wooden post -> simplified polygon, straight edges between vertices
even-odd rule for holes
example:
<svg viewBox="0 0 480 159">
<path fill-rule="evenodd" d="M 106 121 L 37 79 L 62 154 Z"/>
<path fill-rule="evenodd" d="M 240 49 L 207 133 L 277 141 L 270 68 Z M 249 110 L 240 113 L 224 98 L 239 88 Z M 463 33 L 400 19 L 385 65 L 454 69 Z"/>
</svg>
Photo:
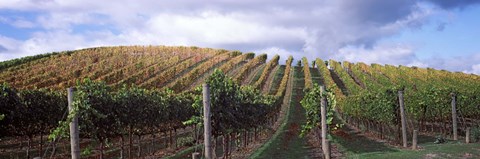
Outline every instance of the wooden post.
<svg viewBox="0 0 480 159">
<path fill-rule="evenodd" d="M 414 130 L 413 133 L 412 139 L 413 137 L 412 142 L 412 149 L 415 150 L 417 149 L 417 139 L 418 131 L 416 130 Z"/>
<path fill-rule="evenodd" d="M 401 117 L 402 131 L 403 147 L 407 147 L 408 146 L 407 141 L 406 119 L 405 110 L 403 94 L 403 91 L 399 91 L 398 93 L 399 99 Z"/>
<path fill-rule="evenodd" d="M 470 127 L 469 127 L 467 128 L 466 129 L 466 143 L 470 143 Z"/>
<path fill-rule="evenodd" d="M 212 153 L 211 134 L 211 128 L 210 109 L 210 96 L 209 85 L 207 84 L 203 84 L 203 100 L 204 110 L 203 108 L 204 114 L 204 140 L 205 154 L 205 158 L 208 159 L 212 159 Z"/>
<path fill-rule="evenodd" d="M 80 154 L 79 135 L 78 118 L 78 114 L 73 117 L 71 124 L 70 122 L 70 137 L 71 151 L 71 155 L 72 159 L 80 159 Z M 68 88 L 67 90 L 68 94 L 67 99 L 68 97 L 68 103 L 69 115 L 73 109 L 73 88 Z"/>
<path fill-rule="evenodd" d="M 325 98 L 323 96 L 321 99 L 321 129 L 322 145 L 322 149 L 325 156 L 325 159 L 330 159 L 330 152 L 329 143 L 327 139 L 327 120 L 326 116 L 327 112 L 327 102 Z M 323 94 L 325 91 L 325 87 L 323 86 L 321 86 L 321 93 Z"/>
<path fill-rule="evenodd" d="M 200 153 L 198 152 L 194 152 L 192 155 L 192 159 L 200 159 Z"/>
<path fill-rule="evenodd" d="M 325 144 L 326 142 L 325 146 L 326 145 L 324 150 L 325 158 L 326 159 L 331 159 L 331 141 L 330 143 L 329 139 L 325 139 Z"/>
<path fill-rule="evenodd" d="M 452 93 L 452 99 L 451 103 L 452 107 L 452 113 L 453 135 L 453 140 L 458 140 L 457 127 L 457 118 L 456 101 L 456 94 Z"/>
</svg>

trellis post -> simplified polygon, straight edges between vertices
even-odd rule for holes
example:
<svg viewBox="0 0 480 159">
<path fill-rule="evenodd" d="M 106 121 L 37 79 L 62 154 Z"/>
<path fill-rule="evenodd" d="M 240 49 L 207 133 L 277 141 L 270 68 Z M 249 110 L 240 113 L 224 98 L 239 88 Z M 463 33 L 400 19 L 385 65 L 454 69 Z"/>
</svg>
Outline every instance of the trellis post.
<svg viewBox="0 0 480 159">
<path fill-rule="evenodd" d="M 404 102 L 403 91 L 398 91 L 399 102 L 400 106 L 401 119 L 402 131 L 402 135 L 403 147 L 407 147 L 408 146 L 407 141 L 407 133 L 406 122 L 406 118 Z"/>
<path fill-rule="evenodd" d="M 211 135 L 211 127 L 210 108 L 210 94 L 209 85 L 207 84 L 203 84 L 203 102 L 204 122 L 204 140 L 205 154 L 205 158 L 208 159 L 212 159 L 212 155 L 213 151 L 212 152 Z"/>
<path fill-rule="evenodd" d="M 321 88 L 321 95 L 322 93 L 321 102 L 321 127 L 322 145 L 322 149 L 325 156 L 325 159 L 330 159 L 330 147 L 329 142 L 327 139 L 327 117 L 326 119 L 327 111 L 327 102 L 325 98 L 323 95 L 325 92 L 326 91 L 324 86 L 320 86 Z"/>
<path fill-rule="evenodd" d="M 456 94 L 454 93 L 451 94 L 452 98 L 451 104 L 452 108 L 452 121 L 453 127 L 452 125 L 453 131 L 453 140 L 458 140 L 457 125 L 457 118 L 456 101 Z"/>
<path fill-rule="evenodd" d="M 72 159 L 80 159 L 80 153 L 79 136 L 78 117 L 78 115 L 75 115 L 69 125 L 70 125 L 70 137 L 71 151 L 71 155 Z M 74 89 L 70 87 L 70 88 L 67 89 L 68 94 L 67 99 L 68 97 L 68 106 L 69 114 L 72 113 L 73 109 L 73 93 Z"/>
</svg>

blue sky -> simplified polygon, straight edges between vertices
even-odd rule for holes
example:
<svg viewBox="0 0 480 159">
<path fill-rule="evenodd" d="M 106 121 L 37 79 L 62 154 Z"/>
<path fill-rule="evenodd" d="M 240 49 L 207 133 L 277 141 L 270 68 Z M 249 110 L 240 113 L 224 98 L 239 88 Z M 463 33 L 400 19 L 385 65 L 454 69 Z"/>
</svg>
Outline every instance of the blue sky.
<svg viewBox="0 0 480 159">
<path fill-rule="evenodd" d="M 418 48 L 419 56 L 421 58 L 428 58 L 432 56 L 439 56 L 451 58 L 463 54 L 473 54 L 479 52 L 480 48 L 478 44 L 478 37 L 480 34 L 480 22 L 479 18 L 480 12 L 480 7 L 476 6 L 465 10 L 455 10 L 447 15 L 432 18 L 431 23 L 418 30 L 406 30 L 391 38 L 393 41 L 400 42 L 405 41 L 420 44 L 422 48 Z"/>
<path fill-rule="evenodd" d="M 262 1 L 250 0 L 239 1 L 233 0 L 212 0 L 206 1 L 188 0 L 168 1 L 146 0 L 139 1 L 133 0 L 104 1 L 82 0 L 10 0 L 0 2 L 0 61 L 54 51 L 69 50 L 100 46 L 131 45 L 181 45 L 232 49 L 247 52 L 252 51 L 258 53 L 279 54 L 284 58 L 291 54 L 298 59 L 302 57 L 343 60 L 359 62 L 427 67 L 480 74 L 480 46 L 477 41 L 480 36 L 480 0 L 400 0 L 396 1 L 374 0 L 346 0 L 332 1 L 304 0 L 288 1 L 266 0 Z"/>
</svg>

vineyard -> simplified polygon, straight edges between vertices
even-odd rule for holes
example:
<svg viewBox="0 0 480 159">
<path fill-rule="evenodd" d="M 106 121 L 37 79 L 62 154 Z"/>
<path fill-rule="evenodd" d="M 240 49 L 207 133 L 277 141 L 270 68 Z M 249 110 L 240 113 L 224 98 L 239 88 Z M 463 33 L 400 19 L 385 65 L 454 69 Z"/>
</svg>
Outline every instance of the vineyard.
<svg viewBox="0 0 480 159">
<path fill-rule="evenodd" d="M 284 58 L 277 55 L 269 57 L 265 54 L 243 53 L 239 51 L 192 47 L 144 46 L 121 46 L 117 47 L 103 47 L 52 53 L 0 62 L 0 158 L 70 158 L 69 124 L 78 116 L 81 158 L 139 158 L 152 157 L 191 158 L 191 152 L 202 152 L 204 137 L 202 84 L 209 84 L 211 128 L 213 147 L 213 156 L 225 158 L 278 158 L 283 152 L 286 158 L 313 157 L 325 156 L 325 145 L 318 145 L 321 139 L 328 138 L 332 145 L 332 158 L 349 157 L 348 145 L 341 141 L 348 138 L 343 131 L 347 128 L 357 129 L 371 138 L 383 141 L 389 147 L 405 147 L 405 138 L 414 138 L 413 130 L 425 136 L 440 136 L 456 141 L 470 135 L 470 142 L 478 142 L 480 138 L 480 76 L 476 75 L 427 68 L 343 62 L 332 60 L 300 58 L 295 67 L 293 57 Z M 67 94 L 67 88 L 73 88 L 71 94 Z M 480 157 L 478 153 L 472 153 L 473 157 Z M 311 149 L 320 149 L 324 151 L 315 151 Z"/>
</svg>

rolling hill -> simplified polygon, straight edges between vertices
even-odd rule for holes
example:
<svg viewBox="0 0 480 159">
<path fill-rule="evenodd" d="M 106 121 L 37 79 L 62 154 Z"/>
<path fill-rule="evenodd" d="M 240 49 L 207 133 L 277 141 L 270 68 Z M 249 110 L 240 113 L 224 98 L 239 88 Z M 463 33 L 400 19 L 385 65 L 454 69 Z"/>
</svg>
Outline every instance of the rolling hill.
<svg viewBox="0 0 480 159">
<path fill-rule="evenodd" d="M 358 128 L 362 127 L 384 139 L 391 141 L 399 141 L 399 133 L 400 118 L 398 109 L 399 93 L 404 96 L 409 130 L 417 129 L 422 132 L 440 132 L 449 136 L 452 131 L 451 122 L 452 111 L 451 104 L 453 99 L 457 105 L 459 128 L 462 133 L 468 127 L 474 127 L 480 122 L 480 76 L 471 74 L 427 68 L 344 62 L 316 58 L 311 64 L 307 58 L 298 59 L 297 66 L 291 66 L 293 58 L 273 56 L 269 62 L 266 54 L 258 55 L 229 50 L 193 47 L 147 46 L 119 46 L 117 47 L 102 47 L 52 53 L 0 62 L 0 81 L 4 98 L 0 98 L 3 104 L 0 113 L 6 114 L 6 121 L 14 121 L 9 105 L 19 99 L 24 107 L 29 95 L 36 93 L 41 95 L 43 100 L 53 103 L 55 99 L 65 98 L 64 90 L 69 87 L 80 87 L 85 79 L 104 82 L 105 86 L 92 84 L 84 88 L 85 92 L 91 91 L 93 95 L 84 97 L 89 98 L 97 93 L 92 88 L 108 88 L 105 94 L 113 93 L 112 98 L 101 102 L 120 102 L 116 97 L 122 95 L 126 98 L 133 96 L 137 99 L 157 98 L 167 104 L 161 108 L 151 108 L 158 112 L 175 110 L 165 123 L 158 121 L 160 127 L 147 125 L 152 118 L 139 119 L 149 128 L 141 127 L 138 131 L 156 130 L 144 134 L 138 133 L 139 137 L 149 135 L 154 139 L 159 135 L 172 140 L 172 130 L 177 135 L 177 129 L 187 132 L 195 132 L 197 127 L 183 126 L 182 122 L 196 115 L 195 110 L 190 107 L 199 93 L 196 89 L 218 70 L 224 73 L 232 82 L 245 100 L 258 107 L 249 111 L 260 111 L 265 117 L 247 118 L 247 114 L 240 115 L 236 114 L 231 116 L 249 122 L 240 124 L 233 121 L 229 124 L 239 126 L 228 129 L 236 133 L 246 133 L 245 141 L 249 133 L 257 133 L 257 128 L 263 128 L 281 121 L 285 105 L 284 96 L 295 90 L 294 96 L 299 109 L 307 112 L 306 119 L 298 117 L 305 123 L 318 123 L 317 119 L 308 115 L 308 112 L 318 112 L 318 106 L 301 108 L 299 102 L 309 90 L 319 86 L 325 86 L 329 92 L 334 93 L 334 111 L 348 123 Z M 49 131 L 29 132 L 29 142 L 36 136 L 42 136 L 54 129 L 61 118 L 62 109 L 55 117 L 53 123 L 44 128 Z M 128 119 L 139 118 L 143 115 L 138 112 Z M 293 88 L 287 88 L 287 82 L 294 80 Z M 279 60 L 287 60 L 286 65 L 280 65 Z M 217 133 L 226 138 L 225 130 Z M 12 137 L 14 133 L 0 133 Z M 255 123 L 258 118 L 266 123 Z M 179 108 L 169 107 L 169 102 L 173 104 Z M 144 152 L 142 156 L 155 155 Z M 59 101 L 58 105 L 65 104 L 65 101 Z M 228 111 L 240 110 L 239 107 Z M 9 93 L 18 91 L 17 95 Z M 40 89 L 41 92 L 30 92 Z M 239 86 L 252 86 L 247 88 Z"/>
</svg>

